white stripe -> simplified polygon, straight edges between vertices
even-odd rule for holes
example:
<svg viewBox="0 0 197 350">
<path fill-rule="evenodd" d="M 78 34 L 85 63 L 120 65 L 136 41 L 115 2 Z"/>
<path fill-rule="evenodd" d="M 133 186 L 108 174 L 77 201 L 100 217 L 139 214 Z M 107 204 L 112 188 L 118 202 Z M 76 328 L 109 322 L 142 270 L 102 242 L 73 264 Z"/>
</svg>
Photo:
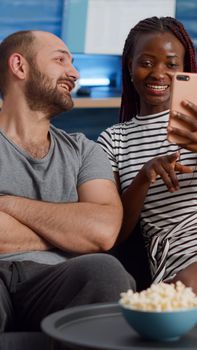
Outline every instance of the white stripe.
<svg viewBox="0 0 197 350">
<path fill-rule="evenodd" d="M 196 227 L 197 220 L 191 222 L 188 216 L 194 213 L 197 207 L 197 161 L 196 154 L 183 149 L 181 149 L 180 161 L 182 164 L 192 166 L 194 170 L 193 174 L 177 174 L 180 186 L 180 190 L 174 193 L 169 193 L 166 188 L 162 180 L 158 179 L 155 184 L 151 185 L 145 201 L 141 216 L 144 232 L 145 244 L 148 245 L 150 250 L 151 241 L 155 236 L 165 237 L 169 232 L 173 235 L 181 229 L 183 240 L 181 243 L 185 249 L 186 254 L 187 247 L 196 241 L 197 235 L 192 230 Z M 160 115 L 141 117 L 137 117 L 127 123 L 117 124 L 103 132 L 98 141 L 109 156 L 114 171 L 119 172 L 121 186 L 122 192 L 127 188 L 145 162 L 156 156 L 171 154 L 177 150 L 179 146 L 168 143 L 166 136 L 166 128 L 168 120 L 168 113 L 160 113 Z M 190 242 L 187 243 L 187 239 L 183 237 L 186 230 L 186 224 L 193 233 Z M 168 267 L 171 261 L 167 261 L 166 268 L 163 277 L 168 274 Z M 158 252 L 154 257 L 153 261 L 161 257 Z M 180 219 L 186 220 L 184 225 L 180 223 Z M 161 265 L 161 261 L 157 261 L 157 267 Z M 193 250 L 189 248 L 190 254 L 192 250 L 196 253 L 195 246 Z M 163 256 L 166 256 L 165 244 Z M 176 259 L 176 247 L 173 251 Z M 152 271 L 153 277 L 155 274 L 155 267 Z M 170 247 L 167 254 L 167 256 L 170 252 Z M 132 200 L 136 201 L 137 197 Z"/>
</svg>

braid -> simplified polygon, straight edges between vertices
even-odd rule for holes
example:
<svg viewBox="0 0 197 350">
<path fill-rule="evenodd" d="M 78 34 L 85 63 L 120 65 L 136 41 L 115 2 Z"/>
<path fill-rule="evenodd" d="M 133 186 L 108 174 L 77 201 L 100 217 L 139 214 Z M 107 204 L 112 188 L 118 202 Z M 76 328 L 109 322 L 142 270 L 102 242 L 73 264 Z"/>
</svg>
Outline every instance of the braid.
<svg viewBox="0 0 197 350">
<path fill-rule="evenodd" d="M 123 122 L 129 120 L 133 117 L 139 112 L 140 104 L 139 96 L 136 91 L 133 84 L 131 82 L 129 69 L 128 67 L 129 61 L 133 56 L 134 52 L 134 48 L 138 37 L 141 33 L 160 32 L 169 32 L 176 36 L 179 41 L 181 42 L 185 49 L 184 66 L 184 72 L 197 72 L 196 56 L 196 52 L 193 44 L 191 39 L 185 29 L 182 23 L 174 18 L 170 17 L 151 17 L 141 21 L 135 26 L 131 29 L 126 39 L 123 51 L 122 62 L 122 95 L 120 113 L 120 121 Z"/>
</svg>

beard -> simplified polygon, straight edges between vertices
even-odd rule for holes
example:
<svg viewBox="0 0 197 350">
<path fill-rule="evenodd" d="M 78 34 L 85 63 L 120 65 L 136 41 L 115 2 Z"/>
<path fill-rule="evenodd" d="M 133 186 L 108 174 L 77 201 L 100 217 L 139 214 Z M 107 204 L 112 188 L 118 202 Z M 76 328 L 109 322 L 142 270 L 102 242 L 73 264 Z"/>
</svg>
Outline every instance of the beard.
<svg viewBox="0 0 197 350">
<path fill-rule="evenodd" d="M 36 62 L 32 62 L 31 67 L 29 73 L 29 77 L 26 83 L 24 92 L 29 108 L 34 111 L 41 111 L 45 113 L 49 119 L 50 119 L 60 113 L 71 110 L 73 107 L 73 102 L 71 97 L 69 93 L 65 94 L 61 91 L 58 90 L 58 86 L 54 87 L 52 86 L 52 82 L 50 78 L 44 74 L 40 72 L 35 63 Z M 61 82 L 66 78 L 62 78 L 58 80 Z"/>
</svg>

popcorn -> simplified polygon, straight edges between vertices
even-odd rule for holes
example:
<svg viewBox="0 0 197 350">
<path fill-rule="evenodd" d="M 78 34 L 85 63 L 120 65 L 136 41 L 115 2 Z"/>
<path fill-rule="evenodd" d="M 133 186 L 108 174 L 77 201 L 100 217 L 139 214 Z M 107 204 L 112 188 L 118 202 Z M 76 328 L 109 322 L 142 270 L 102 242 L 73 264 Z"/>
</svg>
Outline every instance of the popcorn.
<svg viewBox="0 0 197 350">
<path fill-rule="evenodd" d="M 186 287 L 182 282 L 179 281 L 174 284 L 168 284 L 163 282 L 156 284 L 151 285 L 148 289 L 140 292 L 134 292 L 130 290 L 121 294 L 120 304 L 128 308 L 146 311 L 171 311 L 190 308 L 197 307 L 197 297 L 190 287 Z"/>
</svg>

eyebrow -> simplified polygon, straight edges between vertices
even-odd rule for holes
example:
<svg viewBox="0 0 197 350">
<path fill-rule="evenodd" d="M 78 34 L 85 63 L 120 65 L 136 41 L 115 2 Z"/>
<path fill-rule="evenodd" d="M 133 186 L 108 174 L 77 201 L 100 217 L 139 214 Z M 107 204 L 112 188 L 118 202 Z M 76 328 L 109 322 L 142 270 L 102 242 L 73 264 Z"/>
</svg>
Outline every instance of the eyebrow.
<svg viewBox="0 0 197 350">
<path fill-rule="evenodd" d="M 54 50 L 54 52 L 61 53 L 69 57 L 69 59 L 70 57 L 73 64 L 74 59 L 73 58 L 67 50 L 59 49 L 56 50 Z"/>
<path fill-rule="evenodd" d="M 179 57 L 174 53 L 170 54 L 169 55 L 168 53 L 167 58 L 170 58 Z"/>
<path fill-rule="evenodd" d="M 143 53 L 138 56 L 137 55 L 137 59 L 140 59 L 144 57 L 149 57 L 153 58 L 156 56 L 151 54 L 152 53 L 146 53 L 148 52 L 144 53 Z M 173 53 L 170 53 L 166 55 L 167 60 L 168 59 L 173 58 L 178 58 L 179 56 L 177 54 Z"/>
</svg>

